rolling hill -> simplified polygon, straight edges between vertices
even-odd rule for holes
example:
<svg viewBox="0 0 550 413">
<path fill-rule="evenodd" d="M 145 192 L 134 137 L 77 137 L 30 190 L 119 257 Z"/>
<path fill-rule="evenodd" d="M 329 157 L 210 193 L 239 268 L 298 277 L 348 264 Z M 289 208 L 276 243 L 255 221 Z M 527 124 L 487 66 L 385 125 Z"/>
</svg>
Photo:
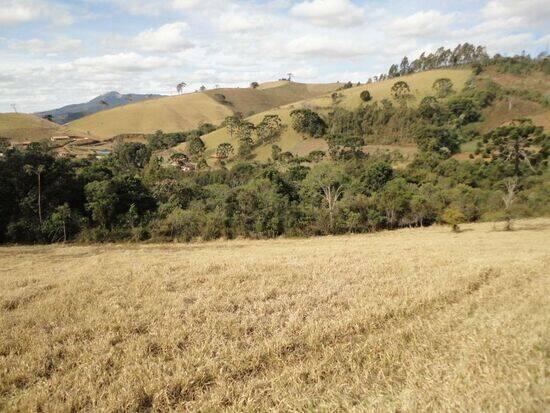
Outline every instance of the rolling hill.
<svg viewBox="0 0 550 413">
<path fill-rule="evenodd" d="M 432 86 L 435 79 L 446 77 L 452 80 L 456 90 L 460 90 L 471 75 L 471 69 L 446 69 L 412 74 L 401 78 L 407 81 L 417 104 L 422 98 L 433 93 Z M 246 119 L 257 125 L 266 114 L 274 114 L 279 116 L 285 126 L 291 124 L 290 115 L 291 111 L 298 108 L 309 108 L 323 115 L 327 115 L 333 108 L 333 101 L 329 90 L 321 96 L 306 99 L 288 104 L 282 107 L 256 114 Z M 356 109 L 361 103 L 360 95 L 362 91 L 369 90 L 374 101 L 391 97 L 391 88 L 396 81 L 394 78 L 386 81 L 370 84 L 365 84 L 338 91 L 337 105 L 347 109 Z M 306 139 L 289 126 L 287 126 L 277 143 L 283 151 L 289 151 L 297 155 L 305 155 L 314 150 L 326 150 L 328 144 L 322 139 Z M 226 128 L 222 128 L 202 137 L 207 147 L 207 153 L 213 153 L 215 149 L 220 143 L 229 142 L 238 147 L 237 139 L 230 137 Z M 267 160 L 271 153 L 271 145 L 265 145 L 255 149 L 256 159 L 262 161 Z M 182 145 L 178 150 L 182 150 L 186 147 Z"/>
<path fill-rule="evenodd" d="M 53 136 L 60 135 L 75 135 L 86 136 L 88 135 L 75 129 L 62 126 L 31 114 L 15 113 L 0 113 L 0 137 L 4 137 L 15 143 L 38 141 L 48 139 Z"/>
<path fill-rule="evenodd" d="M 468 67 L 460 69 L 444 69 L 434 70 L 412 74 L 398 79 L 391 79 L 371 84 L 365 84 L 338 91 L 338 96 L 335 104 L 330 93 L 326 93 L 322 96 L 306 99 L 250 116 L 246 119 L 257 125 L 268 114 L 278 115 L 286 127 L 276 143 L 284 151 L 288 151 L 299 156 L 306 155 L 313 150 L 327 150 L 328 144 L 322 139 L 306 139 L 290 127 L 291 120 L 290 115 L 291 111 L 298 108 L 309 108 L 325 116 L 333 109 L 335 105 L 350 110 L 356 109 L 361 103 L 360 94 L 365 90 L 369 90 L 374 102 L 386 98 L 391 99 L 391 88 L 395 82 L 401 79 L 407 82 L 415 98 L 411 104 L 416 105 L 426 96 L 433 95 L 432 85 L 437 78 L 450 78 L 456 91 L 461 90 L 465 84 L 472 76 L 472 71 Z M 550 125 L 550 112 L 547 107 L 525 98 L 514 97 L 511 110 L 506 101 L 498 100 L 492 105 L 483 111 L 483 121 L 477 126 L 482 133 L 517 118 L 524 117 L 530 118 L 537 124 L 549 129 Z M 550 81 L 547 76 L 536 74 L 527 78 L 508 75 L 501 75 L 492 71 L 482 74 L 481 79 L 490 79 L 502 86 L 508 88 L 537 91 L 546 95 L 550 92 Z M 238 148 L 238 143 L 235 137 L 231 138 L 226 128 L 222 128 L 202 137 L 207 147 L 207 154 L 212 154 L 220 143 L 227 142 L 232 143 L 234 147 Z M 261 161 L 267 160 L 271 154 L 271 145 L 265 145 L 254 149 L 255 159 Z M 412 153 L 416 147 L 398 146 L 394 148 L 406 155 Z M 381 149 L 386 150 L 393 148 L 383 145 L 371 145 L 373 150 Z M 181 151 L 186 149 L 184 143 L 175 149 Z"/>
<path fill-rule="evenodd" d="M 247 88 L 226 88 L 216 89 L 199 93 L 192 93 L 144 101 L 127 105 L 98 113 L 79 119 L 68 124 L 71 128 L 86 131 L 95 136 L 105 139 L 121 134 L 142 133 L 153 133 L 159 129 L 165 132 L 175 132 L 193 129 L 202 123 L 220 124 L 224 118 L 237 112 L 247 115 L 264 111 L 293 102 L 320 96 L 337 88 L 338 84 L 310 85 L 292 82 L 274 82 L 255 89 Z"/>
<path fill-rule="evenodd" d="M 36 115 L 42 117 L 51 116 L 53 122 L 60 124 L 64 124 L 91 114 L 117 107 L 140 101 L 162 97 L 162 95 L 144 94 L 121 94 L 115 91 L 113 91 L 99 96 L 85 103 L 68 105 L 60 108 L 36 113 Z"/>
</svg>

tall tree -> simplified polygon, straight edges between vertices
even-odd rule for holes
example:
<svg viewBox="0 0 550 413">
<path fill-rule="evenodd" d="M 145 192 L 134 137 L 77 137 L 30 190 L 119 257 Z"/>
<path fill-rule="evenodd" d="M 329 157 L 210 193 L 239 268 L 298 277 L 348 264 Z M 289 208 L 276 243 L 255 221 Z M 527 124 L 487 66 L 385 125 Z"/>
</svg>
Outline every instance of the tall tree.
<svg viewBox="0 0 550 413">
<path fill-rule="evenodd" d="M 42 214 L 41 190 L 41 177 L 45 170 L 45 165 L 39 165 L 35 166 L 27 164 L 24 168 L 25 173 L 29 175 L 36 175 L 37 179 L 37 187 L 38 193 L 37 200 L 39 221 L 41 225 L 43 223 Z"/>
<path fill-rule="evenodd" d="M 535 126 L 531 120 L 523 119 L 514 121 L 508 125 L 502 126 L 496 129 L 484 136 L 483 142 L 477 150 L 482 153 L 484 157 L 490 157 L 493 159 L 499 159 L 513 163 L 514 175 L 518 177 L 521 173 L 521 164 L 527 164 L 530 169 L 534 170 L 534 165 L 546 163 L 550 152 L 550 139 L 548 135 L 544 134 L 542 127 Z"/>
</svg>

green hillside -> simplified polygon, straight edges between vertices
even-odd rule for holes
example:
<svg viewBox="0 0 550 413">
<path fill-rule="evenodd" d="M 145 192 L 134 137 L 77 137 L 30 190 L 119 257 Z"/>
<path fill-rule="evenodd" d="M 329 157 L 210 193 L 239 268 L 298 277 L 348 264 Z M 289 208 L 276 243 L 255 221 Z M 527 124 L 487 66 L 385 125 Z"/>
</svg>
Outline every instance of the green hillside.
<svg viewBox="0 0 550 413">
<path fill-rule="evenodd" d="M 492 82 L 502 89 L 504 95 L 516 90 L 520 91 L 512 96 L 510 103 L 508 98 L 499 97 L 486 108 L 482 110 L 482 120 L 473 126 L 482 133 L 518 118 L 530 118 L 538 125 L 548 128 L 550 124 L 550 110 L 528 94 L 547 95 L 550 91 L 550 82 L 547 75 L 536 73 L 526 76 L 503 75 L 490 68 L 482 74 L 474 78 L 470 67 L 456 69 L 441 69 L 422 72 L 369 84 L 364 84 L 345 89 L 340 88 L 336 93 L 326 93 L 322 96 L 299 101 L 249 116 L 245 119 L 257 126 L 266 115 L 278 115 L 285 126 L 277 143 L 283 152 L 289 151 L 295 155 L 303 156 L 314 150 L 327 150 L 326 140 L 309 138 L 295 131 L 291 126 L 290 112 L 295 109 L 311 109 L 325 118 L 337 107 L 355 111 L 362 103 L 360 96 L 366 89 L 372 97 L 372 102 L 380 102 L 383 98 L 393 101 L 391 88 L 398 81 L 405 81 L 409 86 L 412 97 L 409 101 L 409 106 L 416 107 L 424 97 L 434 95 L 433 83 L 439 78 L 449 78 L 453 84 L 454 93 L 449 96 L 454 96 L 463 89 L 468 80 L 474 80 L 478 82 Z M 220 143 L 229 142 L 237 149 L 238 142 L 235 136 L 231 137 L 227 129 L 223 128 L 202 137 L 207 147 L 206 154 L 213 155 L 216 148 Z M 366 150 L 377 150 L 384 146 L 388 150 L 395 149 L 407 155 L 415 152 L 414 146 L 410 141 L 398 143 L 395 147 L 384 145 L 368 145 Z M 271 155 L 271 144 L 256 147 L 253 152 L 254 159 L 265 162 Z M 185 151 L 185 145 L 181 145 L 174 150 Z"/>
</svg>

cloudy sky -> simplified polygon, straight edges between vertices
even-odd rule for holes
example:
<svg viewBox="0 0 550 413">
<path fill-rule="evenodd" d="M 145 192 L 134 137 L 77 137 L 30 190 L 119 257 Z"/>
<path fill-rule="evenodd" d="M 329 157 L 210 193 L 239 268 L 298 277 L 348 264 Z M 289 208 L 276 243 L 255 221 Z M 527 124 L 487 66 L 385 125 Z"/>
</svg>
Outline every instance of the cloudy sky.
<svg viewBox="0 0 550 413">
<path fill-rule="evenodd" d="M 414 58 L 424 50 L 431 51 L 442 45 L 451 47 L 466 41 L 487 46 L 490 53 L 515 54 L 525 50 L 533 55 L 546 50 L 550 42 L 550 0 L 489 0 L 431 1 L 401 0 L 393 1 L 371 0 L 0 0 L 0 112 L 12 111 L 12 103 L 21 111 L 31 112 L 89 100 L 99 94 L 114 90 L 124 93 L 151 93 L 174 94 L 177 82 L 186 81 L 189 92 L 201 86 L 245 86 L 251 82 L 277 79 L 291 71 L 301 82 L 364 81 L 370 76 L 387 70 L 389 64 L 398 61 L 405 55 Z"/>
</svg>

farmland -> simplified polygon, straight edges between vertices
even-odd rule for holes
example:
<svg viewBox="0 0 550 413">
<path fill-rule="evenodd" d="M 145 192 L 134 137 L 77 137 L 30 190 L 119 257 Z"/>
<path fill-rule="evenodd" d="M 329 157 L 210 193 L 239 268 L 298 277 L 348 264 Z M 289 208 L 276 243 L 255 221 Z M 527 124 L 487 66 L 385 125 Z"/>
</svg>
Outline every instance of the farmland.
<svg viewBox="0 0 550 413">
<path fill-rule="evenodd" d="M 0 411 L 103 411 L 192 410 L 381 411 L 542 411 L 548 407 L 550 326 L 549 219 L 517 221 L 514 232 L 503 232 L 499 223 L 464 224 L 459 235 L 442 226 L 357 235 L 263 241 L 238 240 L 188 244 L 108 244 L 92 246 L 63 246 L 7 247 L 0 249 Z"/>
</svg>

